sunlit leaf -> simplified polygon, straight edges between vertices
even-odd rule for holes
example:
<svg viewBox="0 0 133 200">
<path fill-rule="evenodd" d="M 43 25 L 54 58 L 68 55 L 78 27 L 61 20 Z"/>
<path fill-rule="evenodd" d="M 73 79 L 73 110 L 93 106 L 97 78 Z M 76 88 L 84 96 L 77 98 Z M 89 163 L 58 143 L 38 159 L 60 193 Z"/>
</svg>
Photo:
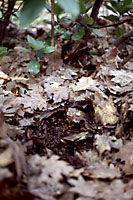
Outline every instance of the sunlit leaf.
<svg viewBox="0 0 133 200">
<path fill-rule="evenodd" d="M 23 47 L 19 46 L 15 47 L 14 48 L 14 49 L 18 49 L 26 51 L 30 51 L 29 50 Z"/>
<path fill-rule="evenodd" d="M 0 47 L 0 57 L 6 56 L 8 53 L 12 51 L 12 49 L 7 50 L 9 49 L 6 47 Z"/>
<path fill-rule="evenodd" d="M 42 49 L 44 46 L 44 42 L 37 40 L 35 40 L 32 36 L 28 35 L 27 38 L 28 43 L 33 49 L 38 50 Z"/>
<path fill-rule="evenodd" d="M 33 75 L 35 75 L 40 72 L 40 66 L 39 62 L 35 60 L 31 60 L 28 67 L 29 68 L 29 72 Z"/>
<path fill-rule="evenodd" d="M 56 49 L 56 48 L 52 46 L 49 46 L 44 49 L 44 53 L 46 53 L 46 54 L 54 52 Z"/>
</svg>

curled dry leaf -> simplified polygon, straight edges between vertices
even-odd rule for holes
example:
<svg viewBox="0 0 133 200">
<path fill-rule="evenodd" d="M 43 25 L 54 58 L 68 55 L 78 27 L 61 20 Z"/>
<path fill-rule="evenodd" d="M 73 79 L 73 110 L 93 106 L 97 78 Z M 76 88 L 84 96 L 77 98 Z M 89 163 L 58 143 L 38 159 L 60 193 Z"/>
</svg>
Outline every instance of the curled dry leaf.
<svg viewBox="0 0 133 200">
<path fill-rule="evenodd" d="M 72 87 L 73 91 L 79 91 L 89 89 L 92 87 L 96 87 L 94 86 L 98 85 L 97 81 L 93 79 L 90 77 L 83 77 L 79 79 L 77 84 Z"/>
<path fill-rule="evenodd" d="M 100 98 L 98 97 L 99 101 L 99 103 L 96 99 L 94 106 L 95 114 L 95 118 L 96 122 L 101 122 L 104 126 L 108 124 L 112 125 L 117 123 L 118 121 L 118 115 L 116 107 L 114 105 L 112 96 L 110 96 L 108 100 L 109 101 L 105 101 L 101 96 Z M 99 96 L 100 95 L 96 95 L 98 96 Z"/>
<path fill-rule="evenodd" d="M 13 156 L 13 152 L 11 148 L 9 146 L 7 149 L 3 151 L 0 155 L 0 167 L 5 167 L 9 165 L 14 162 Z"/>
</svg>

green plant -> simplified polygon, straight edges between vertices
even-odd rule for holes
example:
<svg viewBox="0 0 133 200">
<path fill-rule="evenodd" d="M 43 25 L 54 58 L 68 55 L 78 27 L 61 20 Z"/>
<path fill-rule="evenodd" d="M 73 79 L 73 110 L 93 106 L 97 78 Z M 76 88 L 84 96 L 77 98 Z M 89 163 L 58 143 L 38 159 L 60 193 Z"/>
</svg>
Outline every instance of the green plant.
<svg viewBox="0 0 133 200">
<path fill-rule="evenodd" d="M 103 17 L 111 21 L 112 22 L 119 22 L 121 21 L 121 17 L 122 17 L 127 14 L 129 14 L 127 13 L 133 9 L 133 1 L 131 0 L 120 0 L 122 1 L 114 0 L 110 0 L 109 4 L 105 4 L 106 8 L 112 12 L 113 13 L 105 17 L 104 15 Z M 125 33 L 126 31 L 122 28 L 118 26 L 116 29 L 116 37 L 119 37 Z M 127 41 L 129 41 L 128 39 Z"/>
<path fill-rule="evenodd" d="M 0 57 L 6 56 L 8 53 L 12 51 L 12 49 L 8 49 L 7 47 L 0 47 Z"/>
<path fill-rule="evenodd" d="M 113 22 L 121 20 L 120 19 L 120 17 L 127 13 L 132 9 L 133 9 L 133 1 L 131 0 L 120 0 L 122 1 L 114 0 L 110 0 L 110 4 L 105 4 L 106 8 L 113 12 L 114 13 L 106 17 L 105 18 Z"/>
<path fill-rule="evenodd" d="M 32 36 L 28 35 L 27 38 L 28 44 L 32 47 L 35 52 L 36 56 L 36 60 L 34 59 L 31 60 L 28 66 L 29 70 L 29 72 L 33 75 L 35 75 L 40 72 L 40 65 L 38 60 L 40 59 L 38 58 L 43 58 L 44 54 L 48 54 L 53 52 L 55 51 L 55 47 L 51 46 L 47 46 L 46 43 L 39 40 L 35 40 Z"/>
<path fill-rule="evenodd" d="M 37 0 L 24 0 L 24 3 L 22 8 L 20 12 L 20 25 L 23 27 L 25 27 L 29 25 L 40 15 L 41 11 L 45 8 L 50 12 L 51 12 L 51 7 L 49 5 L 49 1 L 47 0 L 41 0 L 35 1 Z M 55 8 L 55 12 L 59 14 L 64 10 L 67 12 L 71 13 L 74 18 L 75 18 L 79 15 L 80 11 L 79 4 L 76 0 L 68 0 L 66 1 L 62 0 L 57 0 L 56 6 Z"/>
</svg>

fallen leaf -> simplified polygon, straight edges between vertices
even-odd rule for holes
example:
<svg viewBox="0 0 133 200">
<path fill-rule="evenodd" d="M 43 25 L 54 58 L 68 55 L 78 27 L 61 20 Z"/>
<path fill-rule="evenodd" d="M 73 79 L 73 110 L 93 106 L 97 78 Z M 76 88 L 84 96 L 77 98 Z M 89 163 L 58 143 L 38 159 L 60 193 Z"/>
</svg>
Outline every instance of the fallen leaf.
<svg viewBox="0 0 133 200">
<path fill-rule="evenodd" d="M 108 124 L 112 125 L 117 123 L 118 119 L 118 115 L 116 107 L 114 105 L 112 96 L 110 96 L 108 100 L 109 101 L 105 101 L 102 97 L 99 98 L 98 96 L 99 102 L 98 100 L 94 100 L 94 102 L 95 118 L 96 122 L 101 122 L 104 126 Z"/>
<path fill-rule="evenodd" d="M 133 142 L 130 142 L 120 148 L 119 152 L 114 155 L 114 156 L 117 160 L 118 158 L 122 160 L 120 161 L 125 161 L 125 162 L 121 167 L 123 172 L 127 175 L 132 175 L 133 173 Z"/>
<path fill-rule="evenodd" d="M 96 141 L 95 139 L 94 145 L 95 143 L 96 147 L 100 153 L 101 154 L 105 152 L 106 151 L 111 151 L 111 148 L 120 149 L 122 145 L 122 140 L 120 139 L 118 139 L 114 136 L 98 135 L 99 134 L 95 135 Z"/>
<path fill-rule="evenodd" d="M 72 189 L 71 187 L 69 191 L 79 194 L 86 197 L 95 197 L 95 196 L 97 193 L 97 185 L 94 184 L 96 183 L 90 183 L 84 180 L 82 176 L 81 177 L 80 175 L 78 180 L 73 179 L 69 179 L 68 182 L 72 185 L 73 185 Z"/>
</svg>

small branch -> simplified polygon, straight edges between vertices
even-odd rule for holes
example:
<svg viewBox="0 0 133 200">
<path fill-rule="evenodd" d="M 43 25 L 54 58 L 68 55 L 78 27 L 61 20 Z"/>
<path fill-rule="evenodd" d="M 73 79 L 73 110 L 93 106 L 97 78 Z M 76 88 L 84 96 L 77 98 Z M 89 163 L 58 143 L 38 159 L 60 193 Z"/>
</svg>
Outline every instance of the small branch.
<svg viewBox="0 0 133 200">
<path fill-rule="evenodd" d="M 126 33 L 125 33 L 113 42 L 113 44 L 117 47 L 119 47 L 120 44 L 126 40 L 131 37 L 133 37 L 133 30 L 130 31 Z"/>
<path fill-rule="evenodd" d="M 94 26 L 92 27 L 98 29 L 111 27 L 116 26 L 116 27 L 126 22 L 130 23 L 132 21 L 131 17 L 130 19 L 126 19 L 120 22 L 113 24 L 102 26 Z"/>
<path fill-rule="evenodd" d="M 120 64 L 119 62 L 119 67 L 121 67 L 127 63 L 132 57 L 133 59 L 133 52 L 127 56 Z"/>
<path fill-rule="evenodd" d="M 55 45 L 54 36 L 54 2 L 55 4 L 54 0 L 51 0 L 51 46 L 54 46 Z"/>
<path fill-rule="evenodd" d="M 91 17 L 93 18 L 94 22 L 94 24 L 96 20 L 99 12 L 99 10 L 102 4 L 103 0 L 95 0 L 95 2 L 90 16 Z"/>
</svg>

